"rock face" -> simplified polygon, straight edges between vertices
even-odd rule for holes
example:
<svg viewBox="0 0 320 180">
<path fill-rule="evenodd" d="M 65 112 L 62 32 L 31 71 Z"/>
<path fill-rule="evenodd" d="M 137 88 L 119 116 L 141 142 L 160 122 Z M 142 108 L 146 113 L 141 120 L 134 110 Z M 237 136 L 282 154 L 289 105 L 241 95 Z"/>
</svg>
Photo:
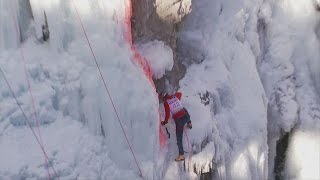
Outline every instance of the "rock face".
<svg viewBox="0 0 320 180">
<path fill-rule="evenodd" d="M 132 27 L 133 41 L 137 43 L 142 42 L 153 40 L 159 40 L 164 42 L 173 49 L 174 61 L 174 65 L 172 71 L 167 73 L 164 77 L 159 80 L 155 80 L 158 91 L 162 91 L 165 87 L 165 81 L 167 80 L 172 88 L 177 89 L 178 87 L 179 80 L 183 77 L 185 72 L 185 68 L 180 61 L 176 52 L 177 46 L 177 34 L 179 25 L 182 20 L 187 14 L 191 12 L 191 0 L 132 0 L 133 8 Z"/>
<path fill-rule="evenodd" d="M 34 30 L 30 30 L 29 27 L 31 23 L 32 20 L 34 19 L 33 16 L 31 5 L 29 0 L 19 0 L 19 25 L 20 37 L 20 41 L 23 42 L 30 34 Z"/>
<path fill-rule="evenodd" d="M 150 40 L 157 39 L 163 41 L 167 44 L 174 49 L 176 48 L 176 38 L 177 26 L 181 21 L 184 16 L 191 12 L 191 0 L 137 0 L 133 0 L 133 17 L 132 21 L 133 33 L 133 38 L 135 41 L 146 40 Z"/>
</svg>

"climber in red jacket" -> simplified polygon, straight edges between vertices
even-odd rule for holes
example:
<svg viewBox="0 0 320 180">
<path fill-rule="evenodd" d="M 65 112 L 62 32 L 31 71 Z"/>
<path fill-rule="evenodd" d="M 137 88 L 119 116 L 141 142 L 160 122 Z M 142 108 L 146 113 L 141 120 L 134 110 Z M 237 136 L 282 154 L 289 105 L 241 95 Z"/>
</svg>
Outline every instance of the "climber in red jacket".
<svg viewBox="0 0 320 180">
<path fill-rule="evenodd" d="M 187 127 L 191 129 L 192 125 L 188 111 L 185 109 L 180 100 L 181 100 L 182 93 L 178 92 L 173 95 L 169 95 L 165 92 L 161 94 L 159 98 L 163 101 L 165 109 L 165 120 L 160 123 L 164 126 L 166 124 L 167 124 L 171 114 L 176 126 L 176 133 L 177 143 L 179 151 L 179 154 L 177 158 L 175 158 L 175 161 L 182 161 L 185 159 L 184 154 L 183 143 L 182 142 L 183 134 L 183 130 L 186 123 Z"/>
</svg>

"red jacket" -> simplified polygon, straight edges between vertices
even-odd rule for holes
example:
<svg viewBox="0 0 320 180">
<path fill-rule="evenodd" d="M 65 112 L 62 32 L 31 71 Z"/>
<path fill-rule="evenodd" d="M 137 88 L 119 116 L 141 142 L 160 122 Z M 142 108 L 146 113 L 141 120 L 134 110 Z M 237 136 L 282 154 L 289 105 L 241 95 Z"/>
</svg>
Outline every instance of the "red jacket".
<svg viewBox="0 0 320 180">
<path fill-rule="evenodd" d="M 167 95 L 166 94 L 164 103 L 165 113 L 165 122 L 168 122 L 171 112 L 170 114 L 170 108 L 168 102 L 167 104 L 167 100 L 172 98 L 173 97 L 174 97 L 174 95 L 172 96 Z M 182 110 L 172 115 L 173 119 L 178 119 L 184 116 L 186 113 L 185 109 L 182 109 Z M 181 100 L 182 94 L 181 92 L 177 92 L 175 95 L 179 100 Z"/>
</svg>

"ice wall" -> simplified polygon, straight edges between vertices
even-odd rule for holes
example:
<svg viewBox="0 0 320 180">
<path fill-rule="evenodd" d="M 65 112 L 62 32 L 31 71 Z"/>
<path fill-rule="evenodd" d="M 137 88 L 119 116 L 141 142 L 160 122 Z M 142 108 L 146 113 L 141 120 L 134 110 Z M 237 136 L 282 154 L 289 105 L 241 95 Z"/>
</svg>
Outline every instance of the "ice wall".
<svg viewBox="0 0 320 180">
<path fill-rule="evenodd" d="M 319 40 L 316 34 L 316 28 L 319 22 L 319 12 L 316 11 L 315 1 L 303 1 L 299 2 L 289 0 L 275 2 L 271 1 L 263 7 L 272 11 L 264 15 L 267 30 L 266 37 L 266 53 L 260 66 L 261 78 L 270 101 L 269 106 L 269 147 L 270 151 L 269 162 L 269 178 L 273 178 L 275 171 L 273 161 L 276 154 L 275 147 L 276 141 L 281 137 L 283 133 L 292 131 L 292 137 L 289 137 L 289 144 L 284 161 L 285 165 L 285 169 L 280 176 L 286 178 L 297 178 L 306 179 L 311 178 L 315 179 L 319 178 L 319 174 L 307 165 L 308 163 L 303 160 L 298 163 L 293 163 L 294 159 L 298 161 L 299 157 L 304 155 L 298 153 L 301 147 L 298 142 L 306 136 L 314 137 L 316 139 L 320 136 L 315 132 L 320 130 L 319 116 L 319 109 L 320 105 L 319 96 L 317 89 L 318 87 L 319 59 Z M 319 154 L 311 152 L 319 152 L 319 141 L 315 140 L 307 143 L 313 147 L 310 153 L 312 157 L 317 158 Z M 314 161 L 313 166 L 318 167 L 319 163 Z M 305 169 L 309 169 L 308 174 L 304 173 Z M 300 166 L 300 171 L 294 168 Z M 301 131 L 306 133 L 305 135 Z"/>
<path fill-rule="evenodd" d="M 187 105 L 195 124 L 191 134 L 193 144 L 196 148 L 192 159 L 198 169 L 204 173 L 213 168 L 212 177 L 219 179 L 266 179 L 268 170 L 267 164 L 268 160 L 267 131 L 267 102 L 265 94 L 256 65 L 256 56 L 259 52 L 258 35 L 255 28 L 257 24 L 257 15 L 261 1 L 211 1 L 197 1 L 193 3 L 192 12 L 186 19 L 179 37 L 178 49 L 184 54 L 184 62 L 189 64 L 185 78 L 179 83 L 187 98 Z"/>
<path fill-rule="evenodd" d="M 277 154 L 276 144 L 284 132 L 293 131 L 285 161 L 285 170 L 288 174 L 281 177 L 289 178 L 298 177 L 303 179 L 308 178 L 318 178 L 318 173 L 308 166 L 306 162 L 297 163 L 300 150 L 299 142 L 307 136 L 318 139 L 319 123 L 319 87 L 318 83 L 319 63 L 319 39 L 317 34 L 319 23 L 319 12 L 315 1 L 303 1 L 299 2 L 287 0 L 288 1 L 238 1 L 237 3 L 229 1 L 210 1 L 194 2 L 192 7 L 193 11 L 186 19 L 178 41 L 178 51 L 184 55 L 184 62 L 190 65 L 185 78 L 180 83 L 183 91 L 187 92 L 192 114 L 198 120 L 212 122 L 212 127 L 201 135 L 197 134 L 197 138 L 203 136 L 199 156 L 208 155 L 207 147 L 211 149 L 214 164 L 218 169 L 217 177 L 229 179 L 235 178 L 254 179 L 274 178 L 274 161 Z M 260 130 L 253 135 L 260 140 L 255 141 L 259 159 L 256 163 L 250 159 L 250 153 L 255 152 L 249 149 L 249 153 L 244 153 L 237 147 L 244 147 L 251 148 L 252 135 L 249 130 Z M 310 152 L 314 158 L 318 157 L 319 142 L 315 140 L 308 143 L 312 148 Z M 246 101 L 254 101 L 256 105 L 249 105 Z M 238 159 L 232 156 L 237 153 L 241 154 Z M 195 146 L 202 140 L 194 140 Z M 204 110 L 199 110 L 201 106 L 201 102 L 204 106 Z M 197 161 L 204 167 L 206 163 Z M 253 87 L 258 88 L 249 94 Z M 318 167 L 318 163 L 313 163 L 314 167 Z M 214 148 L 209 144 L 214 144 Z"/>
<path fill-rule="evenodd" d="M 33 91 L 35 102 L 35 108 L 39 115 L 40 123 L 40 130 L 47 153 L 60 178 L 110 179 L 138 179 L 139 172 L 125 139 L 109 98 L 102 82 L 92 55 L 75 10 L 77 8 L 87 35 L 117 111 L 144 177 L 150 180 L 153 176 L 154 160 L 158 155 L 158 101 L 153 88 L 141 69 L 134 62 L 130 46 L 124 37 L 125 25 L 124 21 L 125 11 L 128 1 L 124 0 L 105 1 L 97 0 L 93 1 L 85 0 L 78 1 L 52 0 L 47 1 L 37 0 L 30 0 L 33 12 L 34 20 L 32 24 L 36 33 L 23 42 L 21 46 L 26 63 L 27 74 Z M 0 178 L 9 179 L 13 177 L 30 178 L 43 178 L 47 177 L 45 164 L 39 147 L 36 143 L 21 113 L 14 102 L 1 76 L 0 98 L 1 106 L 0 111 L 1 145 L 0 158 L 5 160 L 0 162 Z M 19 49 L 15 48 L 18 37 L 9 33 L 12 37 L 7 38 L 7 42 L 1 41 L 2 49 L 12 47 L 12 51 L 6 51 L 0 55 L 0 66 L 4 71 L 29 119 L 36 125 L 25 76 L 23 69 L 24 64 Z M 41 33 L 41 26 L 44 22 L 44 10 L 47 14 L 50 31 L 50 41 L 42 44 L 39 40 Z M 13 22 L 9 21 L 1 15 L 1 38 L 6 37 L 8 31 L 14 31 Z M 12 16 L 5 10 L 12 1 L 1 1 L 1 12 L 7 17 Z M 21 149 L 22 142 L 30 142 L 24 145 L 29 148 L 24 154 Z M 19 9 L 19 5 L 15 3 L 14 8 Z M 49 167 L 52 177 L 54 172 Z"/>
</svg>

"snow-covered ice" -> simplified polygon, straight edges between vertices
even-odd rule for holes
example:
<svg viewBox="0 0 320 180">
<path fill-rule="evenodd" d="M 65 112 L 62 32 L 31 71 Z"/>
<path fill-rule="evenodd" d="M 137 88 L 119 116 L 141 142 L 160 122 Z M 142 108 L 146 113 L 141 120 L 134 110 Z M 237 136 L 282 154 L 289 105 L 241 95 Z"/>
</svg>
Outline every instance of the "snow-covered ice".
<svg viewBox="0 0 320 180">
<path fill-rule="evenodd" d="M 153 87 L 141 68 L 135 62 L 135 55 L 126 37 L 126 16 L 129 0 L 30 0 L 34 20 L 30 20 L 30 8 L 19 0 L 0 0 L 0 67 L 7 77 L 20 104 L 37 136 L 40 137 L 48 157 L 49 164 L 53 166 L 61 179 L 140 179 L 139 171 L 127 143 L 95 63 L 75 10 L 76 6 L 114 104 L 140 168 L 145 179 L 199 179 L 196 174 L 212 172 L 212 179 L 273 179 L 276 153 L 276 143 L 286 131 L 290 133 L 283 177 L 287 179 L 319 179 L 320 157 L 320 60 L 320 17 L 315 0 L 294 1 L 252 0 L 210 0 L 192 1 L 192 12 L 184 19 L 178 35 L 178 49 L 188 70 L 179 84 L 183 103 L 190 113 L 194 128 L 185 132 L 184 138 L 187 172 L 182 171 L 181 164 L 172 161 L 177 154 L 174 123 L 171 119 L 167 126 L 172 138 L 168 139 L 166 146 L 162 150 L 159 144 L 159 107 L 163 117 L 163 111 Z M 53 178 L 54 172 L 46 163 L 42 152 L 1 75 L 0 80 L 0 179 L 48 179 L 47 168 Z M 134 44 L 148 62 L 155 78 L 160 78 L 173 67 L 174 50 L 159 40 Z M 50 42 L 40 42 L 41 26 L 44 22 L 44 10 L 48 18 L 50 33 Z M 29 79 L 35 106 L 30 95 L 27 77 Z M 28 29 L 21 28 L 31 21 Z M 15 22 L 20 28 L 16 29 Z"/>
<path fill-rule="evenodd" d="M 61 178 L 85 178 L 138 179 L 138 170 L 127 144 L 101 80 L 75 11 L 73 1 L 42 1 L 32 0 L 31 5 L 34 13 L 35 21 L 32 26 L 36 29 L 44 22 L 43 11 L 47 14 L 51 35 L 49 43 L 40 44 L 37 40 L 42 33 L 36 32 L 36 37 L 31 37 L 19 47 L 23 49 L 27 70 L 35 101 L 35 106 L 40 118 L 40 131 L 50 162 L 54 167 Z M 102 72 L 134 152 L 145 177 L 149 179 L 153 176 L 154 149 L 158 141 L 157 128 L 159 124 L 158 119 L 158 106 L 157 97 L 150 83 L 140 68 L 133 63 L 134 59 L 129 45 L 124 38 L 124 20 L 126 1 L 116 1 L 107 2 L 97 1 L 74 1 L 77 7 Z M 16 104 L 2 78 L 1 77 L 0 96 L 1 105 L 0 109 L 1 125 L 1 153 L 0 158 L 6 161 L 1 160 L 0 177 L 6 179 L 18 176 L 22 178 L 43 178 L 47 176 L 41 151 Z M 19 49 L 10 50 L 1 53 L 0 64 L 12 86 L 20 104 L 31 121 L 35 120 L 27 85 L 23 69 L 23 62 Z M 1 13 L 9 13 L 7 6 L 15 7 L 14 1 L 6 1 L 5 6 L 1 6 Z M 14 26 L 1 21 L 7 27 L 1 29 L 9 29 L 14 32 Z M 50 169 L 52 177 L 54 172 Z"/>
<path fill-rule="evenodd" d="M 153 77 L 157 79 L 161 78 L 165 73 L 166 71 L 170 71 L 172 69 L 173 65 L 173 54 L 171 48 L 166 45 L 162 42 L 157 40 L 149 42 L 146 43 L 140 44 L 138 46 L 139 51 L 143 57 L 145 57 L 153 73 Z"/>
</svg>

